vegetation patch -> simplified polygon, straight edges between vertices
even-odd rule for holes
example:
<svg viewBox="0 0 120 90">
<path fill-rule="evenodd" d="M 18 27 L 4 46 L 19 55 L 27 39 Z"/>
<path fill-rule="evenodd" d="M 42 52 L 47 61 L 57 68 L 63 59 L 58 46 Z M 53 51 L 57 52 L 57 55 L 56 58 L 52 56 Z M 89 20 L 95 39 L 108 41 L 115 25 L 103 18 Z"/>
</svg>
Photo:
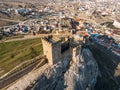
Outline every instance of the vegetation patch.
<svg viewBox="0 0 120 90">
<path fill-rule="evenodd" d="M 38 39 L 24 40 L 20 41 L 16 41 L 10 42 L 0 43 L 0 69 L 5 71 L 1 73 L 0 72 L 0 76 L 8 72 L 15 67 L 20 64 L 26 61 L 34 58 L 38 56 L 43 54 L 43 50 L 41 40 L 39 37 Z"/>
</svg>

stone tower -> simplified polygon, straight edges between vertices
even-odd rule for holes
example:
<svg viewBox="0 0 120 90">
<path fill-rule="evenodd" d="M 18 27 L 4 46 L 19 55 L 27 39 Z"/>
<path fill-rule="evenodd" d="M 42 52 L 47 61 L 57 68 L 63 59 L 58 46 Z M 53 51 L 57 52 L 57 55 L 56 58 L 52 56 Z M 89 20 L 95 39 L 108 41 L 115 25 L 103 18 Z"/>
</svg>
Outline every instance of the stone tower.
<svg viewBox="0 0 120 90">
<path fill-rule="evenodd" d="M 58 41 L 53 40 L 52 38 L 46 37 L 44 38 L 42 38 L 43 50 L 45 56 L 46 54 L 46 56 L 48 60 L 49 65 L 52 65 L 58 62 L 61 57 L 61 41 L 60 40 Z"/>
</svg>

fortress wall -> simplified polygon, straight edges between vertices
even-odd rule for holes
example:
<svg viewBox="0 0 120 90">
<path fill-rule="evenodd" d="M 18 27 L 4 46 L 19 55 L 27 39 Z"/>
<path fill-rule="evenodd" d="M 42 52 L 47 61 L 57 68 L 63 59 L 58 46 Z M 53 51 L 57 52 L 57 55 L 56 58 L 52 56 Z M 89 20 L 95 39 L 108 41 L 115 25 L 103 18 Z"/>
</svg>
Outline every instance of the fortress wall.
<svg viewBox="0 0 120 90">
<path fill-rule="evenodd" d="M 73 48 L 72 49 L 72 59 L 75 60 L 76 60 L 77 56 L 79 56 L 81 52 L 81 45 L 78 46 Z"/>
<path fill-rule="evenodd" d="M 53 62 L 52 57 L 53 59 L 52 54 L 52 44 L 44 39 L 40 39 L 42 40 L 43 48 L 44 56 L 45 54 L 48 60 L 48 63 L 51 65 L 53 65 Z"/>
<path fill-rule="evenodd" d="M 78 51 L 76 54 L 76 49 L 79 47 L 74 48 L 74 51 L 73 48 L 69 46 L 70 44 L 70 42 L 68 41 L 63 41 L 65 42 L 58 41 L 51 43 L 45 39 L 43 38 L 42 37 L 43 48 L 44 52 L 43 50 L 44 54 L 44 56 L 45 54 L 48 60 L 50 66 L 51 65 L 55 64 L 60 61 L 64 59 L 64 58 L 69 56 L 72 57 L 73 55 L 74 59 L 77 55 L 78 54 L 80 53 Z"/>
<path fill-rule="evenodd" d="M 61 43 L 56 43 L 58 44 L 53 44 L 52 47 L 52 51 L 51 54 L 52 52 L 53 64 L 54 64 L 60 61 L 62 56 L 61 55 Z"/>
<path fill-rule="evenodd" d="M 71 47 L 63 53 L 61 55 L 62 58 L 69 56 L 72 56 L 72 48 Z"/>
</svg>

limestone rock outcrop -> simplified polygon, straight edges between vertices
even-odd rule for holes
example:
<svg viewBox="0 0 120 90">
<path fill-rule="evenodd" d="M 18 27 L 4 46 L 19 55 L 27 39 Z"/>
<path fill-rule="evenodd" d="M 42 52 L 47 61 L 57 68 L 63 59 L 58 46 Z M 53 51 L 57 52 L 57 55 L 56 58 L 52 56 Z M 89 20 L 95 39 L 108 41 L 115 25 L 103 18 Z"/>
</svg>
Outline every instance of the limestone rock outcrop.
<svg viewBox="0 0 120 90">
<path fill-rule="evenodd" d="M 47 90 L 45 89 L 50 90 L 89 90 L 93 89 L 97 79 L 98 73 L 98 67 L 96 62 L 92 54 L 89 49 L 85 48 L 83 48 L 82 51 L 78 50 L 79 54 L 77 55 L 75 60 L 72 60 L 70 63 L 70 57 L 66 57 L 65 60 L 61 61 L 54 65 L 50 68 L 47 70 L 40 76 L 38 81 L 34 87 L 34 90 Z"/>
</svg>

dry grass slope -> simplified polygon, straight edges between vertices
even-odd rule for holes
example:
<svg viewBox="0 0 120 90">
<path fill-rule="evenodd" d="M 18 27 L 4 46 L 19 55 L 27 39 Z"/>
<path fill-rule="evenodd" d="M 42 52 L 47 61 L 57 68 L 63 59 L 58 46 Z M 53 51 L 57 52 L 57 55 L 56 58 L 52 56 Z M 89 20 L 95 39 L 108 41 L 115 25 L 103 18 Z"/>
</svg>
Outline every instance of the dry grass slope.
<svg viewBox="0 0 120 90">
<path fill-rule="evenodd" d="M 4 74 L 14 68 L 14 67 L 27 60 L 29 60 L 37 56 L 41 55 L 43 50 L 42 49 L 42 44 L 40 38 L 38 39 L 33 39 L 29 40 L 17 41 L 2 43 L 0 43 L 0 76 Z"/>
</svg>

